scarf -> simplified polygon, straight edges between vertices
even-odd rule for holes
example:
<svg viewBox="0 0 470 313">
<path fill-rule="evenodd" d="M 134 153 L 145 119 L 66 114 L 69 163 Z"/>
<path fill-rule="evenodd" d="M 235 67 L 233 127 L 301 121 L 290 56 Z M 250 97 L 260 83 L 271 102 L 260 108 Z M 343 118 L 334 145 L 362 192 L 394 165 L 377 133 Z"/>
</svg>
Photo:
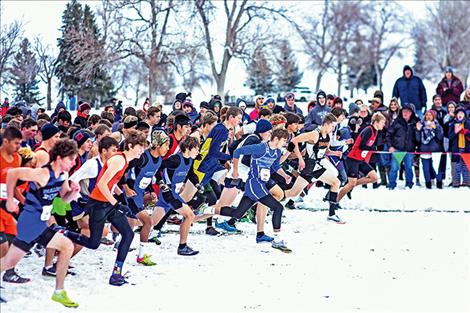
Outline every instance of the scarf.
<svg viewBox="0 0 470 313">
<path fill-rule="evenodd" d="M 82 112 L 78 111 L 77 112 L 77 116 L 84 118 L 84 119 L 88 119 L 88 115 Z"/>
<path fill-rule="evenodd" d="M 458 148 L 460 149 L 464 149 L 466 145 L 465 144 L 465 136 L 463 132 L 461 130 L 458 134 Z M 460 123 L 462 127 L 464 127 L 464 123 L 462 122 Z"/>
</svg>

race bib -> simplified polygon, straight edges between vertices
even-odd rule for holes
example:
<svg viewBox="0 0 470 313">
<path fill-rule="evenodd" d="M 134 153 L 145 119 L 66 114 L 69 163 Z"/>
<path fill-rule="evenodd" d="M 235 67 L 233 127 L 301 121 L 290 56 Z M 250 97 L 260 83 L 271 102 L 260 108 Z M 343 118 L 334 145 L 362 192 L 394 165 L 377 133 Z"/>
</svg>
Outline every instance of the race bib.
<svg viewBox="0 0 470 313">
<path fill-rule="evenodd" d="M 3 183 L 1 183 L 0 186 L 0 199 L 7 199 L 7 185 Z"/>
<path fill-rule="evenodd" d="M 269 181 L 270 177 L 270 169 L 269 169 L 264 168 L 260 170 L 260 179 L 265 182 Z"/>
<path fill-rule="evenodd" d="M 49 206 L 43 206 L 43 210 L 40 218 L 41 218 L 42 221 L 46 221 L 50 219 L 52 209 L 52 205 L 47 205 Z"/>
<path fill-rule="evenodd" d="M 361 157 L 364 158 L 366 158 L 368 154 L 368 151 L 362 151 L 361 153 Z"/>
<path fill-rule="evenodd" d="M 177 194 L 181 193 L 182 189 L 184 186 L 184 182 L 180 183 L 177 183 L 175 186 L 175 191 Z"/>
<path fill-rule="evenodd" d="M 151 182 L 152 180 L 152 178 L 145 177 L 143 178 L 142 178 L 139 184 L 139 188 L 143 190 L 145 190 Z"/>
<path fill-rule="evenodd" d="M 323 158 L 325 154 L 326 149 L 321 149 L 319 150 L 318 150 L 317 154 L 317 158 Z"/>
</svg>

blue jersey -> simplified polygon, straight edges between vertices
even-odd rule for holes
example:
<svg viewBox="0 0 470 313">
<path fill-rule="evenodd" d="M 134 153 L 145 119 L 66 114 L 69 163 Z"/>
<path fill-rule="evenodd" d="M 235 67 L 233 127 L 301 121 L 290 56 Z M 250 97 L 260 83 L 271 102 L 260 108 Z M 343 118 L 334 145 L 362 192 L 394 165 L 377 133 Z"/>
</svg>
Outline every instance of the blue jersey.
<svg viewBox="0 0 470 313">
<path fill-rule="evenodd" d="M 184 201 L 179 195 L 180 188 L 186 180 L 186 177 L 192 165 L 193 161 L 191 158 L 185 159 L 181 153 L 177 153 L 164 161 L 162 167 L 163 168 L 162 172 L 163 180 L 170 188 L 174 198 L 184 204 Z M 167 211 L 168 209 L 172 209 L 172 205 L 165 201 L 161 190 L 160 190 L 158 198 L 157 206 L 162 207 Z"/>
<path fill-rule="evenodd" d="M 50 177 L 47 183 L 44 187 L 39 187 L 36 183 L 32 182 L 29 183 L 29 190 L 25 198 L 25 206 L 19 217 L 17 226 L 18 230 L 18 239 L 27 243 L 31 242 L 38 238 L 47 228 L 47 221 L 51 215 L 52 205 L 53 200 L 59 193 L 66 178 L 64 173 L 61 173 L 56 179 L 54 172 L 49 164 L 45 166 L 49 171 Z"/>
<path fill-rule="evenodd" d="M 244 146 L 235 150 L 234 153 L 234 158 L 238 158 L 242 155 L 251 155 L 250 171 L 248 175 L 248 179 L 245 186 L 245 195 L 255 201 L 269 194 L 266 184 L 269 181 L 271 172 L 277 172 L 280 168 L 280 163 L 281 151 L 278 149 L 271 149 L 268 143 L 264 142 L 259 144 Z"/>
<path fill-rule="evenodd" d="M 129 177 L 127 182 L 131 188 L 136 192 L 135 196 L 131 198 L 135 203 L 138 207 L 143 208 L 144 204 L 144 196 L 146 189 L 152 184 L 150 183 L 155 183 L 155 175 L 159 169 L 162 162 L 161 156 L 156 158 L 151 155 L 150 150 L 146 150 L 139 160 L 139 164 L 131 168 L 129 172 Z"/>
</svg>

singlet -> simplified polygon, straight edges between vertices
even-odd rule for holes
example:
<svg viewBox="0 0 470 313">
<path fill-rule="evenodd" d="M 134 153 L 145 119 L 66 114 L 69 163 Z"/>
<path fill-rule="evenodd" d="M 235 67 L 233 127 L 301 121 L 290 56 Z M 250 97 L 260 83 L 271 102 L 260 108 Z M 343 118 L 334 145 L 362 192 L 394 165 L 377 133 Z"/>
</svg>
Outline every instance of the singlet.
<svg viewBox="0 0 470 313">
<path fill-rule="evenodd" d="M 371 157 L 372 157 L 372 153 L 369 151 L 364 150 L 364 151 L 359 149 L 359 148 L 361 144 L 363 132 L 368 128 L 370 128 L 372 133 L 370 138 L 369 139 L 366 144 L 366 146 L 371 147 L 373 146 L 376 140 L 378 133 L 378 131 L 373 128 L 373 127 L 369 125 L 362 131 L 356 139 L 350 153 L 348 154 L 348 158 L 351 158 L 356 160 L 369 162 Z"/>
<path fill-rule="evenodd" d="M 190 158 L 186 165 L 185 159 L 181 153 L 175 155 L 178 156 L 180 160 L 178 167 L 174 169 L 165 168 L 162 174 L 164 182 L 169 185 L 172 190 L 177 192 L 180 188 L 184 182 L 194 160 Z"/>
<path fill-rule="evenodd" d="M 171 144 L 168 151 L 164 157 L 163 155 L 163 159 L 166 159 L 172 155 L 173 155 L 179 152 L 179 145 L 180 141 L 177 140 L 176 137 L 173 132 L 169 135 L 169 140 Z"/>
<path fill-rule="evenodd" d="M 43 166 L 49 170 L 50 177 L 47 183 L 44 187 L 40 187 L 34 182 L 29 182 L 29 190 L 25 198 L 25 203 L 24 210 L 32 212 L 41 212 L 41 221 L 47 221 L 51 214 L 52 207 L 52 203 L 54 199 L 59 193 L 66 178 L 64 173 L 62 173 L 56 178 L 53 170 L 50 164 Z"/>
<path fill-rule="evenodd" d="M 155 174 L 159 169 L 162 162 L 161 156 L 156 158 L 151 155 L 150 150 L 146 150 L 142 156 L 142 157 L 146 159 L 146 163 L 141 166 L 132 168 L 129 173 L 131 185 L 131 188 L 136 192 L 136 196 L 132 198 L 138 206 L 143 206 L 144 202 L 144 194 L 146 189 L 151 183 L 155 183 Z"/>
<path fill-rule="evenodd" d="M 124 174 L 127 168 L 128 164 L 128 162 L 124 153 L 122 152 L 118 152 L 112 157 L 108 160 L 107 161 L 101 170 L 98 177 L 96 181 L 96 184 L 97 184 L 108 168 L 108 163 L 112 160 L 114 156 L 119 155 L 123 156 L 125 160 L 125 164 L 123 168 L 114 175 L 110 180 L 107 185 L 112 194 L 113 192 L 115 187 L 120 180 Z M 96 185 L 93 190 L 90 195 L 90 198 L 94 200 L 104 202 L 108 202 L 108 201 Z"/>
<path fill-rule="evenodd" d="M 15 152 L 12 156 L 13 158 L 11 162 L 7 162 L 0 154 L 0 200 L 6 200 L 7 198 L 7 193 L 6 182 L 7 174 L 8 170 L 12 168 L 16 168 L 21 166 L 21 158 L 19 154 Z"/>
<path fill-rule="evenodd" d="M 258 144 L 263 146 L 265 150 L 263 155 L 259 157 L 251 156 L 251 163 L 249 175 L 249 179 L 258 179 L 265 182 L 269 180 L 271 172 L 271 168 L 274 163 L 278 160 L 280 156 L 280 152 L 278 149 L 274 150 L 270 148 L 267 142 L 263 142 L 263 143 Z"/>
<path fill-rule="evenodd" d="M 319 160 L 323 159 L 325 155 L 326 149 L 329 147 L 330 137 L 328 133 L 324 138 L 322 135 L 320 131 L 320 127 L 313 131 L 318 132 L 319 136 L 318 140 L 315 144 L 307 143 L 306 142 L 306 146 L 307 154 L 310 159 Z"/>
</svg>

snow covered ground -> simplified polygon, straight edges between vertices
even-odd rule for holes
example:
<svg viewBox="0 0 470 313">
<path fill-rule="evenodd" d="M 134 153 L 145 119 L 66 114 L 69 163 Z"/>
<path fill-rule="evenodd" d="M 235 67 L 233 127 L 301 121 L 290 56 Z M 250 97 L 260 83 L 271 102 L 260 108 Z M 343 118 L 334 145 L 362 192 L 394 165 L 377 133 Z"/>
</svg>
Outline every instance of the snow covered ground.
<svg viewBox="0 0 470 313">
<path fill-rule="evenodd" d="M 293 253 L 285 254 L 266 245 L 256 245 L 255 240 L 255 225 L 247 223 L 239 223 L 242 234 L 214 238 L 204 235 L 205 224 L 195 224 L 189 238 L 189 244 L 200 251 L 199 255 L 192 257 L 177 256 L 178 235 L 176 226 L 166 226 L 161 246 L 152 246 L 152 254 L 158 265 L 154 267 L 145 267 L 135 264 L 135 252 L 130 252 L 123 271 L 130 271 L 130 284 L 122 287 L 114 287 L 107 284 L 116 253 L 110 247 L 102 246 L 96 251 L 84 250 L 72 262 L 78 275 L 66 279 L 66 287 L 71 298 L 80 303 L 79 312 L 91 312 L 224 311 L 416 311 L 425 312 L 470 311 L 469 245 L 470 239 L 470 189 L 425 190 L 421 189 L 388 191 L 382 188 L 377 190 L 359 188 L 353 192 L 353 199 L 343 201 L 344 210 L 338 213 L 348 223 L 344 225 L 326 223 L 326 203 L 320 201 L 325 192 L 315 188 L 305 199 L 308 209 L 286 210 L 284 214 L 283 233 Z M 41 311 L 46 312 L 71 312 L 50 299 L 54 284 L 53 280 L 41 277 L 42 260 L 33 256 L 22 261 L 18 267 L 20 273 L 33 279 L 31 283 L 19 286 L 3 283 L 2 295 L 10 301 L 1 307 L 1 313 Z M 272 231 L 270 223 L 265 225 L 268 233 Z M 390 209 L 394 212 L 378 212 Z M 136 235 L 134 245 L 139 241 Z"/>
</svg>

